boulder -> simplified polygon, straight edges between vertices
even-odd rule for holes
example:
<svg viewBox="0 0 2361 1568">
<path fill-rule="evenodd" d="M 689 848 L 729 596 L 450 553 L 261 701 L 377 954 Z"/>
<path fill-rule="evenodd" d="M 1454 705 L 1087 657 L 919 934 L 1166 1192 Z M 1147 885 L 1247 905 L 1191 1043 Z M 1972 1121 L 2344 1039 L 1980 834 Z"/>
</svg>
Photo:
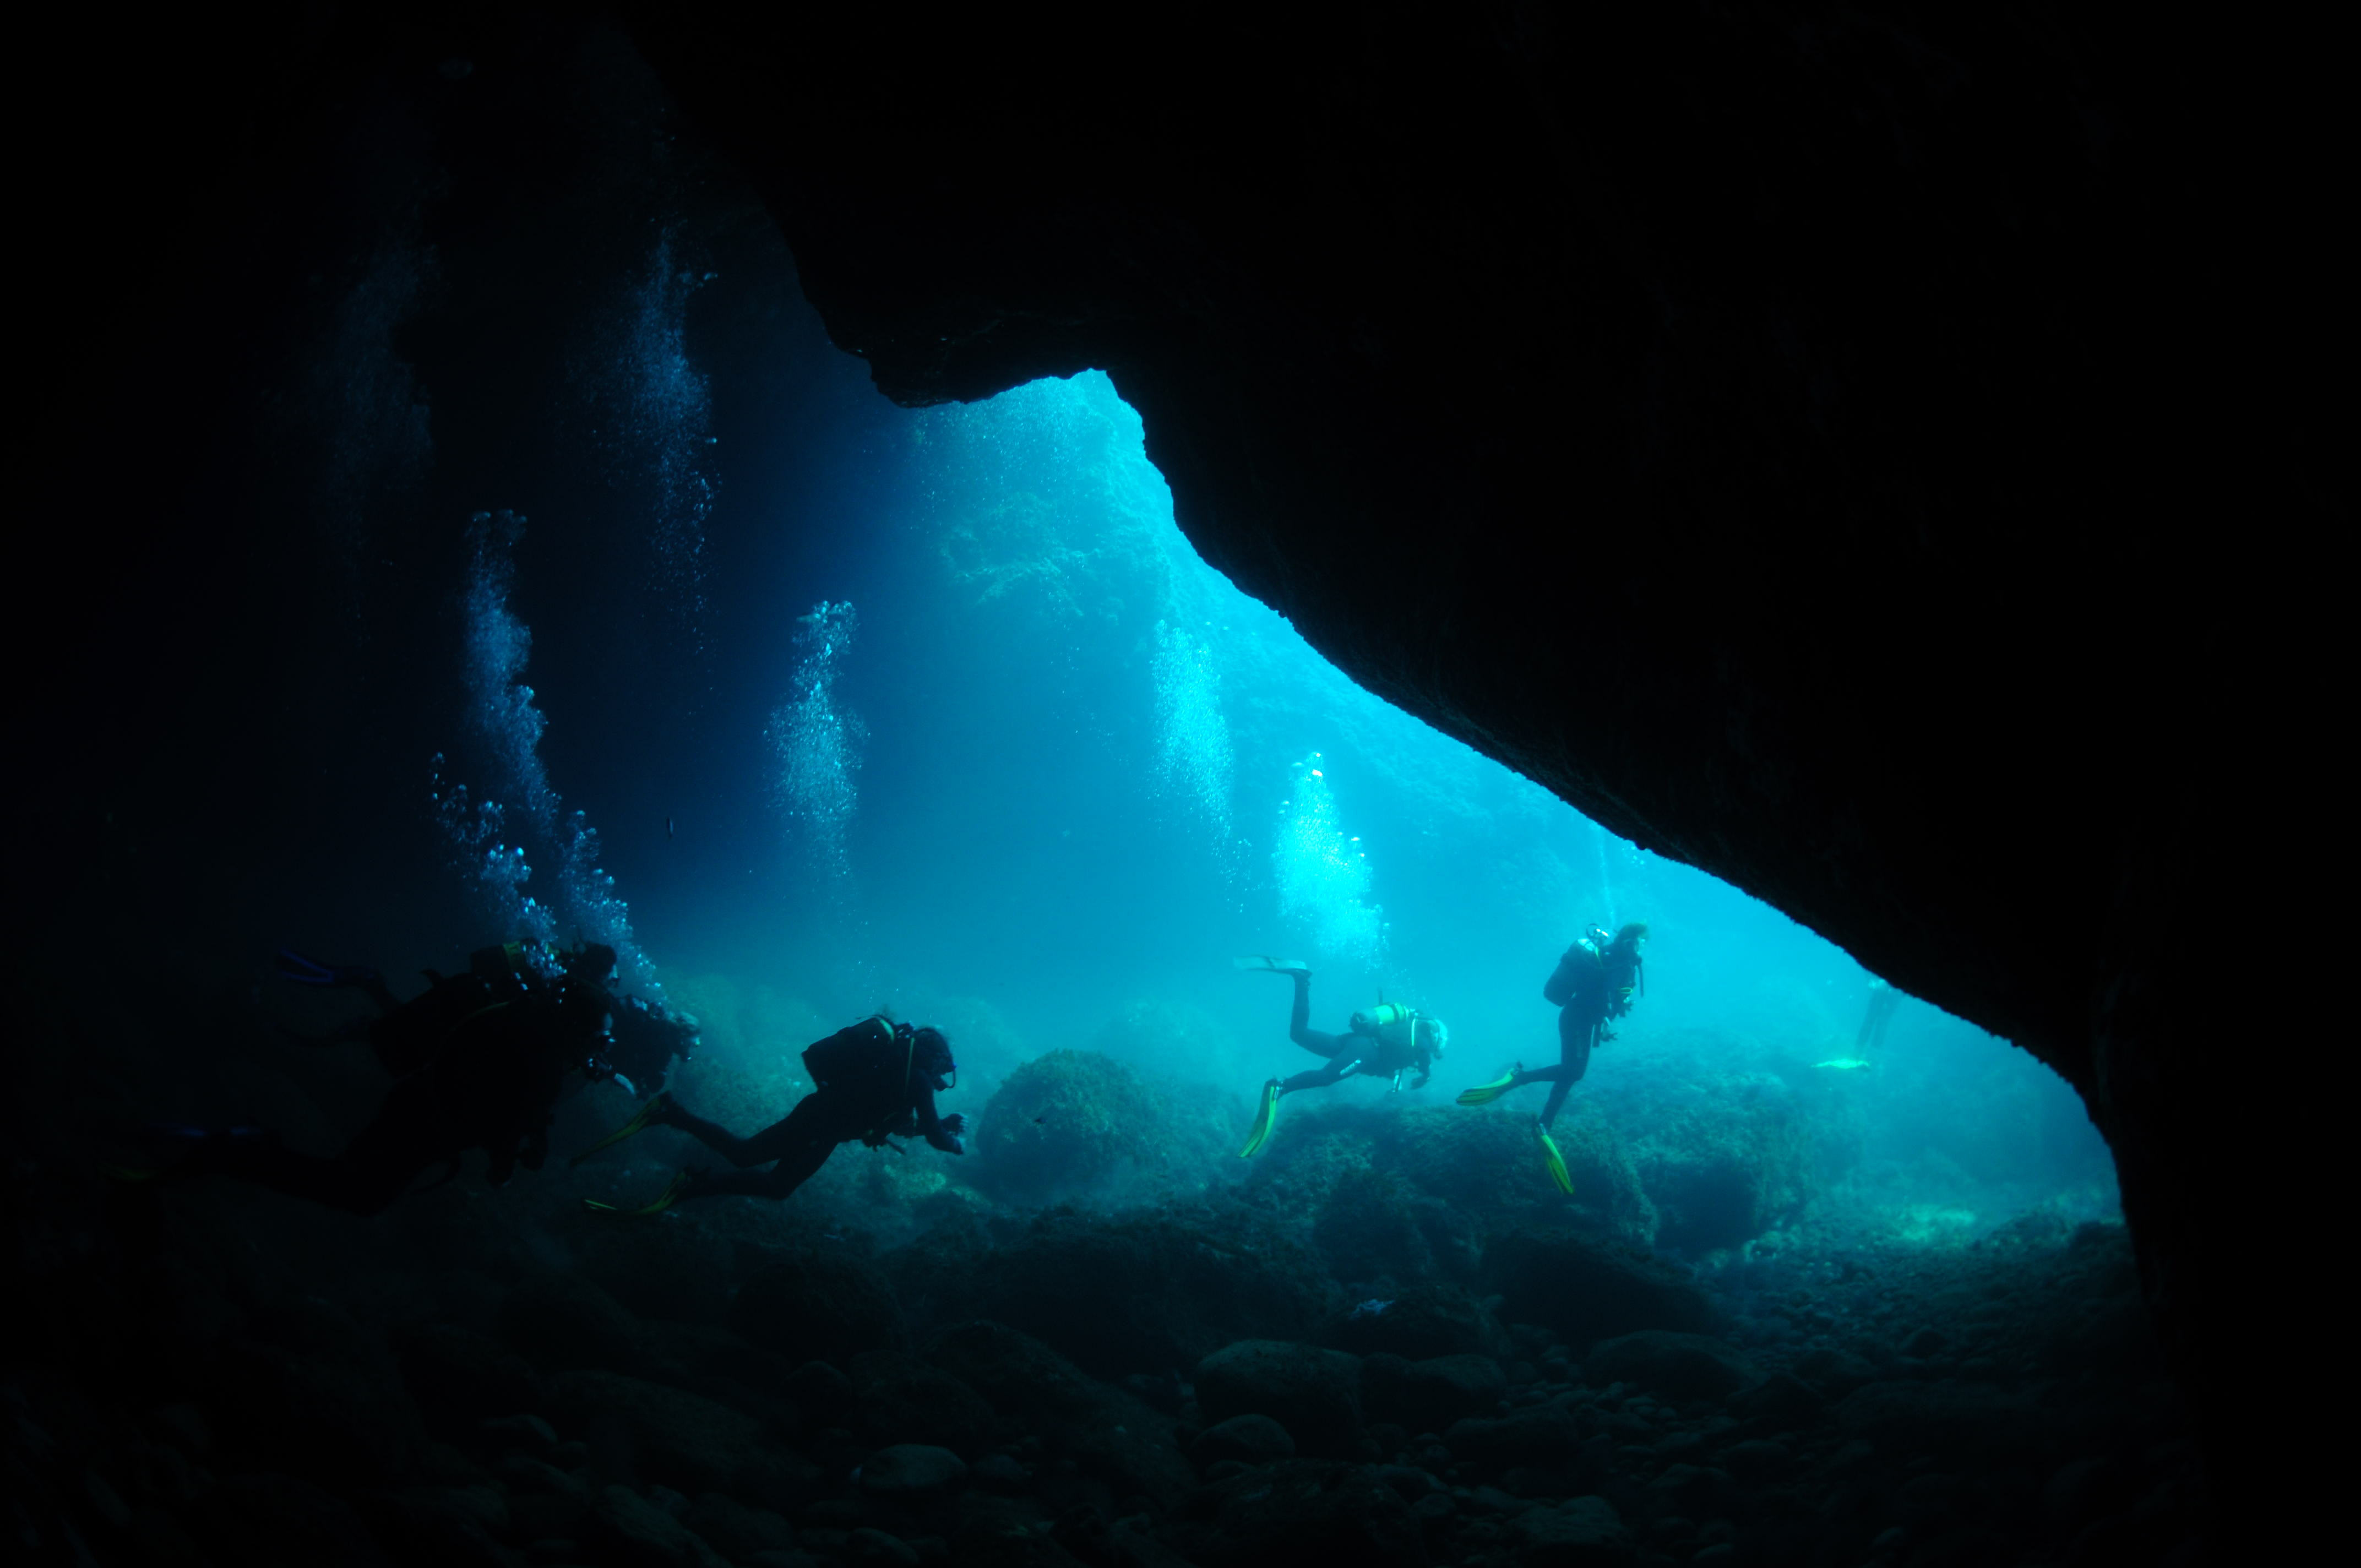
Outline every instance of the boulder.
<svg viewBox="0 0 2361 1568">
<path fill-rule="evenodd" d="M 1028 1429 L 1093 1418 L 1101 1411 L 1110 1389 L 1087 1376 L 1068 1359 L 1038 1340 L 996 1322 L 976 1319 L 950 1328 L 931 1341 L 924 1352 L 926 1361 L 955 1376 L 983 1397 L 999 1415 Z"/>
<path fill-rule="evenodd" d="M 557 1447 L 558 1440 L 554 1429 L 540 1416 L 528 1412 L 483 1420 L 478 1430 L 483 1443 L 495 1450 L 525 1453 L 537 1458 L 545 1457 Z"/>
<path fill-rule="evenodd" d="M 673 1516 L 626 1486 L 611 1485 L 602 1487 L 585 1527 L 601 1559 L 620 1568 L 730 1568 L 728 1563 L 712 1547 Z"/>
<path fill-rule="evenodd" d="M 1755 1370 L 1737 1351 L 1720 1340 L 1699 1334 L 1648 1329 L 1596 1343 L 1584 1357 L 1585 1377 L 1594 1385 L 1625 1381 L 1657 1395 L 1680 1401 L 1723 1398 L 1756 1379 Z"/>
<path fill-rule="evenodd" d="M 1347 1563 L 1368 1568 L 1425 1568 L 1428 1559 L 1418 1521 L 1400 1495 L 1366 1466 L 1297 1457 L 1233 1477 L 1213 1487 L 1213 1537 L 1203 1555 L 1208 1568 L 1303 1568 L 1304 1563 Z"/>
<path fill-rule="evenodd" d="M 1491 1414 L 1507 1390 L 1507 1379 L 1498 1362 L 1482 1355 L 1453 1354 L 1415 1361 L 1390 1354 L 1374 1354 L 1363 1359 L 1360 1386 L 1365 1417 L 1373 1421 L 1393 1421 L 1412 1431 L 1443 1430 L 1458 1420 Z"/>
<path fill-rule="evenodd" d="M 1450 1426 L 1444 1435 L 1444 1444 L 1455 1458 L 1499 1470 L 1519 1465 L 1548 1466 L 1565 1464 L 1575 1456 L 1581 1447 L 1580 1431 L 1565 1410 L 1554 1404 L 1520 1409 L 1501 1418 L 1464 1420 Z"/>
<path fill-rule="evenodd" d="M 564 1373 L 551 1382 L 551 1406 L 562 1427 L 579 1431 L 601 1422 L 613 1423 L 628 1435 L 634 1469 L 643 1479 L 669 1484 L 690 1493 L 729 1488 L 762 1434 L 761 1425 L 750 1417 L 698 1395 L 616 1373 L 585 1370 Z"/>
<path fill-rule="evenodd" d="M 645 1330 L 636 1317 L 595 1283 L 570 1272 L 546 1269 L 529 1277 L 502 1300 L 496 1321 L 500 1338 L 544 1373 L 586 1367 L 639 1372 L 648 1360 Z"/>
<path fill-rule="evenodd" d="M 1734 1493 L 1730 1476 L 1726 1470 L 1677 1462 L 1667 1466 L 1643 1488 L 1641 1506 L 1651 1519 L 1675 1516 L 1701 1521 L 1726 1512 Z"/>
<path fill-rule="evenodd" d="M 298 1475 L 251 1471 L 225 1476 L 192 1506 L 189 1519 L 192 1535 L 212 1558 L 222 1563 L 302 1563 L 326 1568 L 391 1568 L 392 1557 L 348 1503 Z"/>
<path fill-rule="evenodd" d="M 484 1421 L 538 1409 L 543 1401 L 542 1382 L 533 1365 L 510 1346 L 487 1335 L 447 1325 L 426 1325 L 398 1333 L 392 1341 L 402 1382 L 434 1431 L 450 1434 L 480 1428 Z"/>
<path fill-rule="evenodd" d="M 741 1565 L 757 1552 L 790 1551 L 794 1546 L 794 1530 L 787 1519 L 773 1510 L 748 1506 L 719 1492 L 708 1492 L 697 1499 L 684 1521 L 690 1530 L 724 1556 Z"/>
<path fill-rule="evenodd" d="M 1009 1245 L 979 1254 L 968 1292 L 974 1313 L 1033 1335 L 1097 1378 L 1185 1370 L 1219 1347 L 1246 1338 L 1309 1339 L 1326 1311 L 1331 1286 L 1321 1262 L 1298 1242 L 1281 1218 L 1226 1200 L 1105 1216 L 1051 1210 Z"/>
<path fill-rule="evenodd" d="M 1389 1298 L 1370 1298 L 1333 1313 L 1320 1331 L 1318 1343 L 1360 1355 L 1389 1353 L 1414 1362 L 1452 1354 L 1508 1355 L 1512 1348 L 1508 1335 L 1487 1310 L 1465 1291 L 1451 1286 L 1411 1286 Z"/>
<path fill-rule="evenodd" d="M 857 1434 L 874 1444 L 928 1443 L 964 1453 L 979 1453 L 995 1424 L 993 1409 L 981 1396 L 957 1377 L 915 1357 L 889 1351 L 854 1356 L 845 1366 L 855 1395 L 850 1420 Z"/>
<path fill-rule="evenodd" d="M 1279 1422 L 1262 1414 L 1245 1414 L 1224 1420 L 1202 1431 L 1190 1446 L 1190 1458 L 1202 1473 L 1222 1461 L 1235 1461 L 1253 1466 L 1295 1456 L 1295 1441 Z"/>
<path fill-rule="evenodd" d="M 1160 1107 L 1147 1083 L 1135 1069 L 1098 1051 L 1059 1049 L 1016 1068 L 991 1098 L 979 1119 L 972 1179 L 978 1189 L 1008 1204 L 1039 1205 L 1088 1194 L 1120 1178 L 1162 1168 L 1156 1149 L 1138 1136 L 1139 1129 L 1161 1124 Z"/>
<path fill-rule="evenodd" d="M 796 1359 L 831 1357 L 889 1348 L 901 1340 L 900 1312 L 891 1282 L 874 1266 L 839 1251 L 747 1246 L 740 1250 L 741 1286 L 730 1310 L 730 1326 L 752 1343 Z"/>
<path fill-rule="evenodd" d="M 901 1443 L 885 1447 L 870 1455 L 860 1467 L 857 1482 L 864 1492 L 882 1500 L 902 1502 L 945 1495 L 966 1484 L 969 1468 L 958 1454 L 946 1448 L 918 1443 Z"/>
<path fill-rule="evenodd" d="M 1714 1314 L 1708 1300 L 1683 1268 L 1619 1245 L 1599 1243 L 1571 1233 L 1527 1232 L 1502 1234 L 1487 1246 L 1479 1277 L 1483 1287 L 1502 1296 L 1501 1314 L 1507 1321 L 1546 1327 L 1580 1353 L 1599 1340 L 1649 1329 L 1703 1333 L 1714 1327 Z"/>
<path fill-rule="evenodd" d="M 455 1564 L 478 1564 L 484 1568 L 508 1568 L 511 1559 L 500 1541 L 511 1531 L 511 1515 L 506 1497 L 495 1486 L 407 1487 L 374 1498 L 376 1517 L 386 1538 L 410 1560 Z"/>
<path fill-rule="evenodd" d="M 1840 1431 L 1880 1446 L 1970 1462 L 2023 1451 L 2038 1434 L 2037 1412 L 2025 1396 L 1976 1383 L 1883 1380 L 1864 1385 L 1835 1406 L 1832 1413 Z"/>
<path fill-rule="evenodd" d="M 1194 1385 L 1201 1413 L 1210 1423 L 1249 1413 L 1267 1415 L 1284 1428 L 1307 1454 L 1343 1456 L 1350 1453 L 1361 1434 L 1358 1358 L 1296 1342 L 1249 1339 L 1214 1352 L 1197 1365 Z"/>
<path fill-rule="evenodd" d="M 1512 1524 L 1517 1568 L 1608 1568 L 1631 1563 L 1634 1557 L 1633 1543 L 1612 1506 L 1603 1497 L 1589 1496 L 1572 1498 L 1555 1506 L 1532 1508 L 1517 1517 Z"/>
<path fill-rule="evenodd" d="M 1827 1402 L 1817 1391 L 1789 1372 L 1773 1372 L 1730 1401 L 1730 1413 L 1753 1431 L 1766 1432 L 1797 1430 L 1818 1419 L 1826 1411 Z"/>
<path fill-rule="evenodd" d="M 369 1346 L 304 1349 L 255 1340 L 236 1340 L 225 1344 L 212 1372 L 214 1383 L 207 1406 L 235 1443 L 277 1465 L 335 1487 L 383 1486 L 400 1479 L 427 1441 L 423 1422 L 381 1340 Z"/>
<path fill-rule="evenodd" d="M 1167 1508 L 1195 1486 L 1195 1475 L 1173 1442 L 1174 1419 L 1123 1391 L 1094 1381 L 1049 1347 L 1002 1324 L 976 1321 L 949 1330 L 929 1344 L 926 1359 L 976 1388 L 1001 1419 L 1042 1438 L 1052 1455 L 1072 1461 L 1082 1475 L 1104 1484 L 1117 1499 L 1143 1495 Z"/>
</svg>

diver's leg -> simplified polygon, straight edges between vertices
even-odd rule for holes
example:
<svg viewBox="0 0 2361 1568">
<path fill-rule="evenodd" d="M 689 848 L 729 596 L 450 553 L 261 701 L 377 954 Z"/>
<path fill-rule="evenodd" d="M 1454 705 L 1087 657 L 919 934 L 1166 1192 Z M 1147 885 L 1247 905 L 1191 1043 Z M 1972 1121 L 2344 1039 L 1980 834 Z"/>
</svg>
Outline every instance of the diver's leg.
<svg viewBox="0 0 2361 1568">
<path fill-rule="evenodd" d="M 771 1169 L 696 1174 L 679 1197 L 682 1201 L 700 1198 L 737 1195 L 783 1201 L 820 1169 L 836 1147 L 835 1144 L 816 1138 L 788 1150 Z"/>
<path fill-rule="evenodd" d="M 1554 1083 L 1540 1119 L 1543 1127 L 1552 1127 L 1574 1084 L 1586 1074 L 1597 1027 L 1596 1023 L 1576 1023 L 1570 1026 L 1566 1014 L 1561 1013 L 1562 1061 L 1557 1067 L 1528 1075 L 1535 1080 L 1546 1077 Z"/>
<path fill-rule="evenodd" d="M 1358 1064 L 1356 1059 L 1340 1051 L 1333 1055 L 1325 1066 L 1302 1072 L 1281 1080 L 1279 1086 L 1282 1093 L 1328 1087 L 1338 1081 Z"/>
<path fill-rule="evenodd" d="M 1334 1057 L 1347 1043 L 1347 1036 L 1312 1029 L 1309 1025 L 1310 1006 L 1310 971 L 1306 970 L 1287 970 L 1294 981 L 1294 995 L 1290 1019 L 1290 1038 L 1296 1044 L 1323 1056 Z"/>
<path fill-rule="evenodd" d="M 742 1168 L 795 1159 L 811 1144 L 827 1150 L 862 1133 L 864 1127 L 848 1124 L 847 1107 L 838 1104 L 838 1093 L 823 1089 L 804 1097 L 783 1120 L 741 1142 L 742 1157 L 733 1157 L 733 1163 Z"/>
<path fill-rule="evenodd" d="M 758 1145 L 785 1125 L 785 1122 L 752 1138 L 740 1137 L 717 1124 L 696 1115 L 675 1103 L 664 1106 L 653 1121 L 686 1132 L 740 1168 L 765 1164 L 778 1156 L 758 1152 Z"/>
</svg>

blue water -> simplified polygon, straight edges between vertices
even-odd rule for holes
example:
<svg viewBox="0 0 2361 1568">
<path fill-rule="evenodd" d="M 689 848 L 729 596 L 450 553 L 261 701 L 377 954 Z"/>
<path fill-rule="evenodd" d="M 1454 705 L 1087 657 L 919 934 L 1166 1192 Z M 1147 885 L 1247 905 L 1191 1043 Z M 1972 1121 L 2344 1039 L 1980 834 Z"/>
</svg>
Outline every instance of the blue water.
<svg viewBox="0 0 2361 1568">
<path fill-rule="evenodd" d="M 1033 384 L 978 405 L 906 412 L 849 388 L 848 439 L 807 488 L 811 515 L 734 520 L 737 529 L 830 542 L 718 562 L 704 531 L 731 520 L 697 463 L 711 423 L 675 323 L 688 284 L 658 270 L 633 309 L 622 371 L 600 384 L 624 421 L 610 449 L 648 491 L 645 547 L 607 556 L 608 588 L 542 595 L 553 616 L 586 621 L 627 582 L 655 599 L 673 684 L 628 683 L 586 656 L 537 663 L 530 627 L 535 521 L 488 514 L 470 535 L 464 711 L 451 715 L 454 758 L 421 771 L 456 877 L 505 935 L 596 935 L 625 954 L 631 987 L 693 1007 L 708 1027 L 704 1073 L 735 1073 L 785 1110 L 799 1084 L 794 1057 L 818 1033 L 882 1006 L 950 1028 L 962 1069 L 951 1107 L 979 1113 L 1011 1069 L 1059 1047 L 1104 1047 L 1148 1075 L 1234 1091 L 1241 1135 L 1253 1085 L 1315 1064 L 1287 1039 L 1287 982 L 1233 968 L 1235 954 L 1299 957 L 1312 965 L 1315 1027 L 1380 999 L 1409 1003 L 1449 1023 L 1453 1048 L 1428 1089 L 1392 1102 L 1437 1106 L 1510 1064 L 1555 1060 L 1555 1016 L 1540 990 L 1562 949 L 1590 923 L 1648 922 L 1647 993 L 1576 1091 L 1572 1114 L 1605 1117 L 1637 1139 L 1682 1105 L 1733 1095 L 1795 1097 L 1828 1146 L 1805 1223 L 1928 1245 L 1965 1241 L 2032 1209 L 2080 1219 L 2117 1213 L 2110 1159 L 2070 1090 L 2030 1057 L 1921 1002 L 1905 1001 L 1864 1067 L 1854 1045 L 1872 979 L 1839 948 L 1741 891 L 1616 839 L 1541 788 L 1365 693 L 1193 554 L 1133 413 L 1101 375 Z M 1384 1081 L 1345 1080 L 1323 1103 L 1388 1102 Z M 1169 1028 L 1107 1034 L 1109 1022 L 1142 1009 Z"/>
</svg>

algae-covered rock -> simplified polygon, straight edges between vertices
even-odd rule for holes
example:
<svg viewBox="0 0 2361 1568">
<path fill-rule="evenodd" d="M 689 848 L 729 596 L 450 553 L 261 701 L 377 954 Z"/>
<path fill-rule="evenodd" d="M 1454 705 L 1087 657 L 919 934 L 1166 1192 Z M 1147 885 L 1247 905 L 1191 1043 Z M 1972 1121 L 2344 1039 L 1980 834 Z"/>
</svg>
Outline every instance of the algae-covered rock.
<svg viewBox="0 0 2361 1568">
<path fill-rule="evenodd" d="M 1658 1243 L 1690 1255 L 1735 1246 L 1762 1234 L 1798 1211 L 1820 1189 L 1826 1164 L 1819 1151 L 1820 1117 L 1805 1097 L 1771 1071 L 1721 1071 L 1690 1059 L 1675 1058 L 1653 1064 L 1647 1074 L 1628 1076 L 1602 1092 L 1603 1113 L 1635 1131 L 1630 1140 L 1631 1160 L 1659 1218 Z"/>
<path fill-rule="evenodd" d="M 966 1177 L 980 1190 L 1010 1204 L 1029 1205 L 1118 1196 L 1146 1188 L 1203 1186 L 1207 1172 L 1217 1170 L 1235 1117 L 1235 1096 L 1208 1087 L 1150 1080 L 1102 1050 L 1052 1050 L 1012 1070 L 983 1109 Z"/>
<path fill-rule="evenodd" d="M 1247 1185 L 1290 1212 L 1313 1214 L 1319 1244 L 1342 1279 L 1367 1279 L 1382 1275 L 1406 1281 L 1431 1271 L 1463 1279 L 1473 1275 L 1483 1231 L 1548 1223 L 1642 1246 L 1653 1240 L 1657 1221 L 1620 1134 L 1613 1124 L 1583 1106 L 1561 1119 L 1555 1136 L 1576 1190 L 1571 1199 L 1558 1190 L 1547 1170 L 1529 1112 L 1504 1104 L 1486 1111 L 1439 1105 L 1380 1111 L 1348 1105 L 1324 1106 L 1288 1118 L 1289 1101 L 1275 1139 L 1257 1160 Z"/>
<path fill-rule="evenodd" d="M 1712 1307 L 1684 1269 L 1664 1261 L 1572 1233 L 1515 1232 L 1496 1238 L 1486 1250 L 1481 1277 L 1484 1287 L 1502 1296 L 1502 1316 L 1511 1323 L 1530 1323 L 1550 1329 L 1579 1352 L 1598 1341 L 1649 1328 L 1706 1333 L 1715 1326 Z"/>
<path fill-rule="evenodd" d="M 1057 1050 L 1016 1069 L 988 1103 L 980 1120 L 969 1179 L 976 1187 L 1006 1202 L 1036 1205 L 1083 1193 L 1112 1179 L 1160 1166 L 1148 1134 L 1156 1127 L 1157 1102 L 1137 1072 L 1095 1051 Z"/>
</svg>

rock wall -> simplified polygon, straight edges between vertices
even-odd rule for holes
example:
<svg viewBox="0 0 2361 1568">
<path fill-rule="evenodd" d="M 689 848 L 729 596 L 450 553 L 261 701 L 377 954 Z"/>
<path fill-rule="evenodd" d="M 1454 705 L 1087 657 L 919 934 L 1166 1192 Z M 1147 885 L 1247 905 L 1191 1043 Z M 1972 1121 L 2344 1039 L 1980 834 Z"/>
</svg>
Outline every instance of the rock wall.
<svg viewBox="0 0 2361 1568">
<path fill-rule="evenodd" d="M 2082 1090 L 2117 1153 L 2149 1297 L 2220 1431 L 2238 1398 L 2202 1347 L 2232 1338 L 2244 1212 L 2205 1151 L 2225 1085 L 2210 1055 L 2248 993 L 2170 977 L 2218 974 L 2235 914 L 2273 895 L 2226 822 L 2305 779 L 2308 595 L 2301 567 L 2343 505 L 2308 365 L 2335 246 L 2315 214 L 2315 104 L 2295 48 L 2250 69 L 2251 40 L 2104 7 L 1943 7 L 1888 3 L 1846 8 L 1215 7 L 1096 16 L 1086 30 L 989 11 L 912 28 L 866 12 L 765 23 L 721 5 L 630 6 L 635 35 L 683 104 L 729 147 L 768 199 L 833 336 L 903 403 L 977 398 L 1034 377 L 1104 367 L 1137 409 L 1196 547 L 1367 686 L 1537 779 L 1620 834 L 1729 878 L 1839 942 L 1882 975 L 2037 1052 Z"/>
</svg>

